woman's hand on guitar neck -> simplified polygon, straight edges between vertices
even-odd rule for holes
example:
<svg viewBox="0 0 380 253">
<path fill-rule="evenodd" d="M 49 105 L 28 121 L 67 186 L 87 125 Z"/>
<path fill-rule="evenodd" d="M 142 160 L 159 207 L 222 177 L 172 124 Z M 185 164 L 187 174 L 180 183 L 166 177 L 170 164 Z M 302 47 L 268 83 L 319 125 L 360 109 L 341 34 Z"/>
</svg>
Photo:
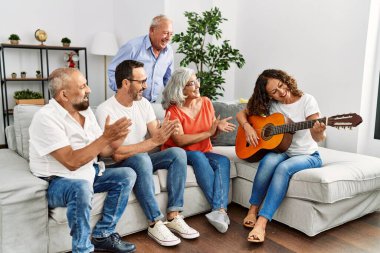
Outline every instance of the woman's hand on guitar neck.
<svg viewBox="0 0 380 253">
<path fill-rule="evenodd" d="M 254 128 L 247 122 L 248 123 L 243 124 L 243 128 L 245 132 L 246 137 L 246 141 L 251 145 L 255 147 L 259 144 L 258 143 L 259 138 Z"/>
<path fill-rule="evenodd" d="M 312 137 L 316 142 L 319 142 L 324 140 L 326 136 L 325 134 L 326 126 L 324 123 L 317 121 L 316 121 L 313 126 L 310 130 Z"/>
</svg>

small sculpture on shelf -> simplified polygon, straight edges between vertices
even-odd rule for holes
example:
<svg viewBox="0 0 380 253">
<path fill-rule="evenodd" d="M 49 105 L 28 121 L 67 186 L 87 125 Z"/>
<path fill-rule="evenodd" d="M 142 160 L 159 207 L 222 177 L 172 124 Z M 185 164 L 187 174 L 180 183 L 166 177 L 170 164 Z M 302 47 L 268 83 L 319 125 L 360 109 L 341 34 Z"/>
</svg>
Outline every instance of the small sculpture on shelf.
<svg viewBox="0 0 380 253">
<path fill-rule="evenodd" d="M 35 32 L 35 37 L 40 43 L 41 41 L 41 45 L 45 45 L 43 44 L 47 39 L 47 34 L 44 30 L 40 29 L 37 29 Z"/>
<path fill-rule="evenodd" d="M 26 78 L 26 73 L 27 72 L 23 71 L 20 73 L 21 77 L 22 78 Z"/>
<path fill-rule="evenodd" d="M 71 40 L 69 38 L 65 37 L 61 39 L 61 40 L 63 47 L 70 47 Z"/>
<path fill-rule="evenodd" d="M 42 75 L 40 70 L 36 70 L 36 78 L 40 78 L 38 79 L 42 78 Z"/>
<path fill-rule="evenodd" d="M 17 77 L 17 73 L 13 72 L 11 75 L 12 79 L 16 79 Z"/>
<path fill-rule="evenodd" d="M 24 90 L 16 91 L 14 94 L 14 98 L 16 102 L 16 104 L 31 104 L 42 105 L 44 104 L 44 100 L 42 94 L 39 92 L 32 91 L 28 89 Z"/>
<path fill-rule="evenodd" d="M 70 68 L 77 68 L 78 63 L 79 59 L 79 57 L 77 53 L 73 51 L 69 52 L 65 52 L 64 57 L 65 62 L 66 60 L 66 66 Z"/>
<path fill-rule="evenodd" d="M 20 37 L 16 34 L 11 34 L 8 39 L 9 39 L 10 43 L 13 45 L 18 45 L 19 43 Z"/>
</svg>

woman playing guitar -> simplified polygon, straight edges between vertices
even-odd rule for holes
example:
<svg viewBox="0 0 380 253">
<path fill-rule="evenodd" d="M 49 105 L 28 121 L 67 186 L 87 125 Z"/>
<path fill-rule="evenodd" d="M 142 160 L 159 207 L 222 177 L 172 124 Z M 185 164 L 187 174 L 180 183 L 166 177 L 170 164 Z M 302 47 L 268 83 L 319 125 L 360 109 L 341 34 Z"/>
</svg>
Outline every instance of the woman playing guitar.
<svg viewBox="0 0 380 253">
<path fill-rule="evenodd" d="M 296 172 L 306 169 L 321 167 L 322 163 L 318 150 L 317 142 L 324 141 L 326 125 L 316 120 L 312 128 L 295 132 L 290 146 L 286 152 L 282 153 L 269 152 L 261 160 L 254 179 L 250 203 L 251 205 L 247 215 L 244 220 L 244 226 L 253 228 L 248 237 L 248 241 L 253 242 L 263 242 L 265 238 L 265 231 L 268 220 L 269 222 L 286 195 L 290 179 Z M 264 116 L 268 116 L 273 113 L 281 113 L 294 122 L 318 119 L 320 115 L 319 107 L 314 97 L 305 93 L 298 89 L 296 80 L 285 72 L 280 70 L 268 69 L 263 72 L 258 78 L 255 85 L 254 92 L 247 104 L 247 108 L 241 111 L 237 115 L 237 120 L 244 129 L 246 138 L 247 145 L 257 146 L 259 138 L 255 129 L 254 122 L 252 126 L 249 121 L 249 116 L 255 115 Z"/>
</svg>

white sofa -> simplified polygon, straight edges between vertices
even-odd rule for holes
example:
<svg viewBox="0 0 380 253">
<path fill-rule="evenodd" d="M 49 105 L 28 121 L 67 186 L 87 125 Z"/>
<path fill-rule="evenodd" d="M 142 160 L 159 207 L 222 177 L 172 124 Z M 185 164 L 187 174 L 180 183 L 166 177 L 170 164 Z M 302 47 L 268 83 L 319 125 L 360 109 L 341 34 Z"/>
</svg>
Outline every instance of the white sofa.
<svg viewBox="0 0 380 253">
<path fill-rule="evenodd" d="M 302 171 L 292 177 L 287 195 L 275 216 L 274 219 L 312 236 L 326 230 L 380 209 L 380 159 L 366 156 L 321 148 L 320 152 L 324 163 L 322 168 Z M 29 253 L 62 252 L 71 250 L 71 239 L 67 222 L 65 208 L 57 208 L 53 210 L 48 210 L 46 196 L 47 183 L 31 174 L 28 167 L 28 129 L 32 116 L 39 106 L 31 106 L 21 105 L 14 108 L 14 125 L 6 129 L 9 149 L 0 149 L 0 253 L 31 252 Z M 234 202 L 247 207 L 252 185 L 252 181 L 258 164 L 244 161 L 237 158 L 233 146 L 215 146 L 215 152 L 223 154 L 229 157 L 231 161 L 231 184 L 230 199 Z M 186 183 L 185 196 L 184 216 L 189 216 L 208 211 L 210 207 L 196 182 L 192 168 L 188 166 L 188 174 Z M 116 229 L 122 236 L 146 229 L 147 225 L 146 219 L 133 193 L 126 209 Z M 155 182 L 156 196 L 161 209 L 164 214 L 167 201 L 166 184 L 166 171 L 163 170 L 154 175 Z M 95 194 L 91 220 L 93 226 L 100 217 L 105 194 Z M 232 113 L 225 109 L 223 104 L 219 104 L 216 112 L 221 114 Z M 163 118 L 163 111 L 159 105 L 154 105 L 156 114 L 159 118 Z"/>
</svg>

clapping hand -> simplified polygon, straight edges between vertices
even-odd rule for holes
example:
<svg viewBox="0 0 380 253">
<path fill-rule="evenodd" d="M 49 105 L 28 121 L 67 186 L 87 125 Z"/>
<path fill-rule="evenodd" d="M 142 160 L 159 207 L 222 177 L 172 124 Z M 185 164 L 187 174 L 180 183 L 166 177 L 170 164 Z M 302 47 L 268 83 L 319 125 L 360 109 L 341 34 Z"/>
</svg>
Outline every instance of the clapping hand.
<svg viewBox="0 0 380 253">
<path fill-rule="evenodd" d="M 172 134 L 174 134 L 178 133 L 179 123 L 178 119 L 172 120 L 170 120 L 170 112 L 168 112 L 163 120 L 161 128 L 158 129 L 154 134 L 152 138 L 154 142 L 158 145 L 162 145 L 164 143 L 169 139 Z"/>
<path fill-rule="evenodd" d="M 127 136 L 130 131 L 129 128 L 132 124 L 131 120 L 126 118 L 127 117 L 123 117 L 119 119 L 112 124 L 109 124 L 110 120 L 110 116 L 107 116 L 104 128 L 103 136 L 111 145 L 111 143 L 116 141 L 121 144 Z"/>
<path fill-rule="evenodd" d="M 228 117 L 226 118 L 225 118 L 219 121 L 218 126 L 217 125 L 219 131 L 226 132 L 231 132 L 235 130 L 236 126 L 235 124 L 228 122 L 228 121 L 232 119 L 232 117 Z"/>
</svg>

